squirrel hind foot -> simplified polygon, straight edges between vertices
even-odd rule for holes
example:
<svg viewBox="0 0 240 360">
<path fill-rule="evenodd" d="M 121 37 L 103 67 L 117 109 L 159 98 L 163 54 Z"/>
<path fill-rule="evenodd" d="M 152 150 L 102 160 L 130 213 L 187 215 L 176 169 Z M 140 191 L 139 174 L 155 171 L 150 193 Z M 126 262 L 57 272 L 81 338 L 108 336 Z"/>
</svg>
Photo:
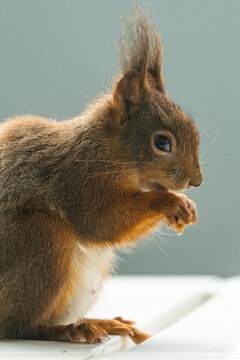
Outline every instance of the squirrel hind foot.
<svg viewBox="0 0 240 360">
<path fill-rule="evenodd" d="M 139 344 L 144 341 L 151 337 L 147 334 L 142 332 L 133 326 L 134 322 L 129 320 L 125 320 L 121 317 L 117 317 L 115 318 L 110 320 L 104 319 L 86 319 L 86 322 L 90 324 L 90 325 L 94 325 L 98 328 L 102 329 L 106 331 L 108 335 L 112 335 L 129 336 L 132 340 L 134 343 Z"/>
</svg>

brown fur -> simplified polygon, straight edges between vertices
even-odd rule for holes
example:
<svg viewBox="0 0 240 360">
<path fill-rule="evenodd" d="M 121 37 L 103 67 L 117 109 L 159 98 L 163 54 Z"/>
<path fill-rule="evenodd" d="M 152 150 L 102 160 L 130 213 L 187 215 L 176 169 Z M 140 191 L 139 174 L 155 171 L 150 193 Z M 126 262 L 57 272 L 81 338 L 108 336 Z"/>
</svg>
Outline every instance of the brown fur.
<svg viewBox="0 0 240 360">
<path fill-rule="evenodd" d="M 202 177 L 199 165 L 198 150 L 199 136 L 191 119 L 166 94 L 162 73 L 162 57 L 160 36 L 138 9 L 125 27 L 121 37 L 120 58 L 122 74 L 115 80 L 112 92 L 99 98 L 80 116 L 60 123 L 47 119 L 30 116 L 21 116 L 10 119 L 0 126 L 0 305 L 0 338 L 35 338 L 64 339 L 66 326 L 53 326 L 67 305 L 72 292 L 71 280 L 75 275 L 71 265 L 71 259 L 77 242 L 87 246 L 102 247 L 129 244 L 155 227 L 161 219 L 180 232 L 189 224 L 196 222 L 196 209 L 192 201 L 173 192 L 185 189 L 189 183 L 200 185 Z M 167 131 L 176 140 L 173 154 L 163 154 L 153 151 L 151 144 L 153 133 Z M 143 185 L 151 191 L 142 192 Z M 163 186 L 170 191 L 161 191 Z M 107 263 L 106 273 L 110 270 Z"/>
</svg>

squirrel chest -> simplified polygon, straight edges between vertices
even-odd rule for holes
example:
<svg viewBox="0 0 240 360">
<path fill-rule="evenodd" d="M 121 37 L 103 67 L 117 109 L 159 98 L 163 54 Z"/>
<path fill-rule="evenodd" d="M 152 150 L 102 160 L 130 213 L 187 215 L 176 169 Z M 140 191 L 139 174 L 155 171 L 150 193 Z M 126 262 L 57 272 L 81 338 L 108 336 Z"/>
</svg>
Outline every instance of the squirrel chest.
<svg viewBox="0 0 240 360">
<path fill-rule="evenodd" d="M 108 276 L 114 261 L 114 251 L 110 248 L 90 248 L 76 243 L 76 247 L 71 259 L 70 267 L 68 271 L 68 279 L 63 287 L 60 291 L 53 305 L 51 317 L 53 322 L 61 324 L 66 323 L 76 323 L 76 321 L 84 317 L 91 306 L 96 299 L 104 279 Z"/>
</svg>

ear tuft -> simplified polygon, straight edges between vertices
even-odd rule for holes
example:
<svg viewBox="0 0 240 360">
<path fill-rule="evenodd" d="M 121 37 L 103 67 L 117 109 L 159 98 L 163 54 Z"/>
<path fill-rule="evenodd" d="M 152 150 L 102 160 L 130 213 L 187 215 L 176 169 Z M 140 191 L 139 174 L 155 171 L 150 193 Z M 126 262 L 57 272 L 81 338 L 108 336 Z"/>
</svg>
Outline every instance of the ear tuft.
<svg viewBox="0 0 240 360">
<path fill-rule="evenodd" d="M 159 91 L 164 92 L 164 82 L 162 74 L 162 51 L 160 34 L 156 30 L 155 26 L 150 22 L 145 14 L 145 11 L 141 10 L 137 5 L 132 8 L 129 20 L 123 19 L 122 22 L 122 29 L 120 39 L 120 63 L 123 76 L 124 76 L 128 73 L 138 74 L 139 78 L 139 84 L 140 88 L 145 86 L 148 82 L 150 87 L 153 87 Z"/>
<path fill-rule="evenodd" d="M 152 27 L 150 47 L 151 48 L 150 52 L 148 68 L 148 73 L 154 80 L 156 89 L 161 92 L 165 92 L 164 81 L 162 73 L 162 51 L 161 38 L 160 34 L 156 29 L 154 25 Z"/>
</svg>

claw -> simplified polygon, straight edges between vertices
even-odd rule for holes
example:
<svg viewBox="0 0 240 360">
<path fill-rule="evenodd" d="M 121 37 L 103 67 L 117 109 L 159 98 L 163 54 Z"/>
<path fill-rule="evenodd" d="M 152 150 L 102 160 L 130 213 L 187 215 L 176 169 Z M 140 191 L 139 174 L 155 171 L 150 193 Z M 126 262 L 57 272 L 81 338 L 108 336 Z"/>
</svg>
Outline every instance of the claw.
<svg viewBox="0 0 240 360">
<path fill-rule="evenodd" d="M 125 324 L 133 325 L 137 323 L 136 322 L 128 320 L 123 319 L 121 316 L 117 316 L 119 317 L 115 317 L 114 320 L 117 320 Z"/>
</svg>

